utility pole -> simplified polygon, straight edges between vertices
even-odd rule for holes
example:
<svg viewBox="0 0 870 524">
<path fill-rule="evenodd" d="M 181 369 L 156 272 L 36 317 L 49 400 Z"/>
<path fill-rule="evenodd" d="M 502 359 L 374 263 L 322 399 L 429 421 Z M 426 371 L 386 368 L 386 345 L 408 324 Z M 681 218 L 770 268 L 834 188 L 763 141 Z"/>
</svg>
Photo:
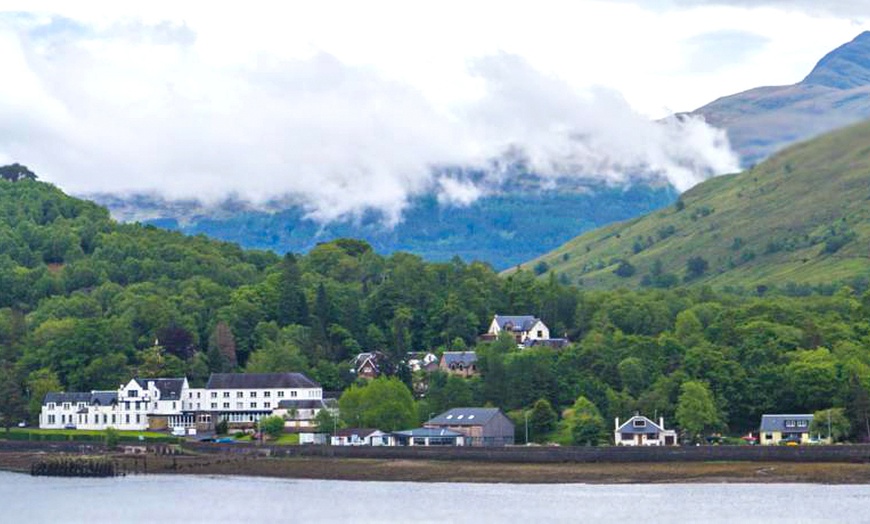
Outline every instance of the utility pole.
<svg viewBox="0 0 870 524">
<path fill-rule="evenodd" d="M 828 427 L 828 444 L 832 444 L 832 432 L 831 425 L 832 427 L 831 420 L 831 409 L 830 407 L 827 411 Z"/>
</svg>

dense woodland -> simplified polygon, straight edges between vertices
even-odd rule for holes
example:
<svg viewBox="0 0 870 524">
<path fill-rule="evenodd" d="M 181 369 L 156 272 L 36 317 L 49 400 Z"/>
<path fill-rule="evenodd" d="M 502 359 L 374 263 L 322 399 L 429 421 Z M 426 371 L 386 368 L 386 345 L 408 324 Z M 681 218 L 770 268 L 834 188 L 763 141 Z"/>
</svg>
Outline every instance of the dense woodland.
<svg viewBox="0 0 870 524">
<path fill-rule="evenodd" d="M 236 245 L 144 226 L 117 224 L 102 207 L 66 196 L 57 188 L 28 178 L 0 181 L 0 414 L 6 424 L 36 414 L 45 391 L 113 389 L 131 376 L 188 376 L 198 386 L 214 371 L 303 371 L 322 383 L 325 390 L 346 390 L 342 412 L 348 424 L 414 425 L 433 412 L 458 405 L 495 405 L 521 420 L 529 413 L 533 439 L 583 443 L 599 443 L 616 418 L 641 413 L 662 416 L 693 436 L 718 431 L 738 434 L 757 428 L 762 412 L 812 412 L 832 407 L 845 436 L 867 440 L 870 405 L 870 296 L 845 287 L 828 296 L 737 296 L 699 287 L 638 291 L 587 291 L 563 285 L 555 274 L 544 280 L 522 271 L 503 278 L 483 263 L 428 263 L 406 252 L 382 257 L 363 241 L 343 239 L 319 245 L 303 256 L 243 250 Z M 476 344 L 494 314 L 536 314 L 549 325 L 554 336 L 565 334 L 574 342 L 566 349 L 519 349 L 509 340 Z M 481 377 L 464 379 L 436 373 L 425 381 L 402 364 L 407 352 L 474 348 L 479 352 Z M 369 386 L 355 385 L 349 360 L 359 352 L 380 350 L 391 358 L 390 378 Z M 402 412 L 377 413 L 365 408 L 365 389 L 385 400 L 393 389 Z"/>
</svg>

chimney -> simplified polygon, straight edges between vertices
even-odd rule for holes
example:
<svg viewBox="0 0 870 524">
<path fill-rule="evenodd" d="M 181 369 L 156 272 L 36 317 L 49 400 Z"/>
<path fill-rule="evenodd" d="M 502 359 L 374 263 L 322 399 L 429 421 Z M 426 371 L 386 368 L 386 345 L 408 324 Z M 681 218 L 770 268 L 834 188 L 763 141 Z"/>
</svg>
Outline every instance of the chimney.
<svg viewBox="0 0 870 524">
<path fill-rule="evenodd" d="M 664 430 L 664 421 L 663 417 L 660 417 L 659 420 L 660 423 L 659 424 L 662 430 Z"/>
<path fill-rule="evenodd" d="M 616 417 L 615 420 L 615 429 L 619 429 L 619 417 Z"/>
</svg>

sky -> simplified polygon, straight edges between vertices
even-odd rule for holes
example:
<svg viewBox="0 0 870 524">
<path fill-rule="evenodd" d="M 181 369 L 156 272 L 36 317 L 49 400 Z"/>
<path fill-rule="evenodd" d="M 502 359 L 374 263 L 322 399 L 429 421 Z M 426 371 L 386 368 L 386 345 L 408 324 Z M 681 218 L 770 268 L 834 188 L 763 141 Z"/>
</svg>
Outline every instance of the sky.
<svg viewBox="0 0 870 524">
<path fill-rule="evenodd" d="M 520 157 L 541 176 L 597 178 L 616 184 L 642 177 L 667 181 L 682 191 L 711 176 L 738 170 L 739 163 L 723 132 L 694 119 L 668 119 L 668 115 L 697 108 L 717 98 L 757 86 L 789 84 L 801 80 L 824 54 L 870 28 L 870 2 L 797 0 L 503 1 L 357 1 L 204 3 L 152 1 L 132 8 L 124 2 L 0 1 L 0 163 L 20 162 L 71 194 L 153 192 L 173 198 L 221 199 L 230 194 L 256 203 L 288 196 L 306 206 L 313 218 L 326 221 L 376 208 L 394 223 L 413 196 L 433 192 L 446 204 L 465 205 L 494 189 L 505 177 L 504 159 Z M 454 167 L 485 173 L 473 179 Z"/>
</svg>

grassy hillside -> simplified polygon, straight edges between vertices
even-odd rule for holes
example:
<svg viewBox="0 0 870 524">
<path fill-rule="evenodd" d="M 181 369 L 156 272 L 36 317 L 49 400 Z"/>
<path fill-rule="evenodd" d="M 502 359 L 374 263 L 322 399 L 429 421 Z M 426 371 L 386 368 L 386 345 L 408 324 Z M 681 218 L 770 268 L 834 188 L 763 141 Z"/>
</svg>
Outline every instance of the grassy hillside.
<svg viewBox="0 0 870 524">
<path fill-rule="evenodd" d="M 686 281 L 721 286 L 820 285 L 870 277 L 870 121 L 794 146 L 745 173 L 714 178 L 686 192 L 674 206 L 628 222 L 615 224 L 578 237 L 558 249 L 525 265 L 540 274 L 548 270 L 557 272 L 561 279 L 596 288 L 645 285 L 663 287 Z"/>
</svg>

